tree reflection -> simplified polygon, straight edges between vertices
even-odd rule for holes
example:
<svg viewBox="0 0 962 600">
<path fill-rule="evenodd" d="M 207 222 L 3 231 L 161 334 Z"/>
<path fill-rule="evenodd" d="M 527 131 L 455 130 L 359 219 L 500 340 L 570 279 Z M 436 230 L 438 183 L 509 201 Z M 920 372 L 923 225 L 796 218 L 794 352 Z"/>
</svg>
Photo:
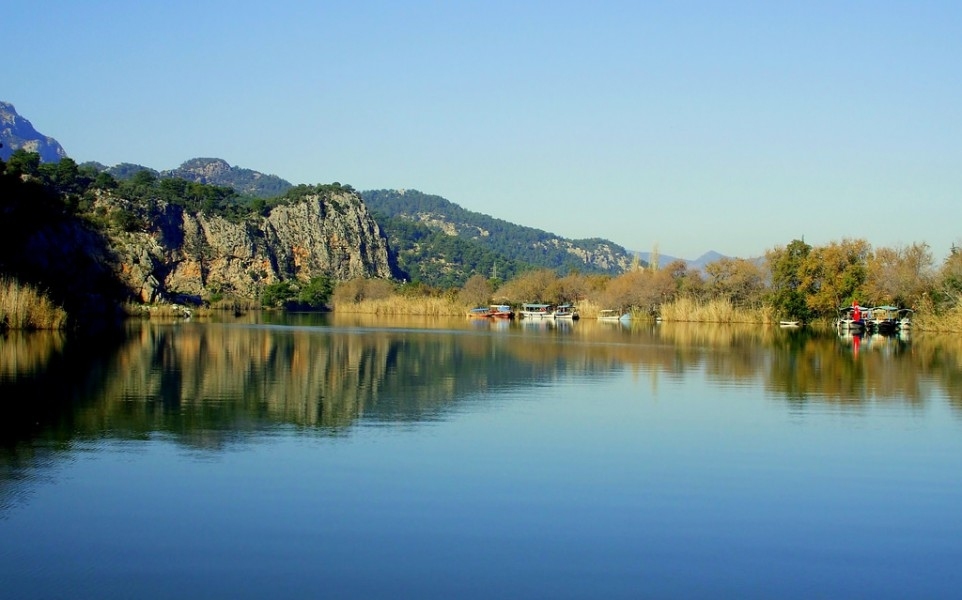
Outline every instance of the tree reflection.
<svg viewBox="0 0 962 600">
<path fill-rule="evenodd" d="M 660 376 L 683 377 L 697 371 L 718 385 L 758 385 L 790 405 L 829 404 L 856 406 L 874 402 L 924 404 L 934 386 L 942 386 L 955 408 L 962 409 L 962 342 L 952 338 L 920 337 L 910 342 L 894 337 L 862 338 L 856 355 L 853 340 L 808 330 L 787 331 L 769 327 L 671 324 L 610 327 L 585 321 L 563 329 L 529 330 L 516 323 L 486 332 L 470 326 L 426 327 L 421 323 L 370 324 L 356 319 L 321 327 L 304 321 L 289 325 L 268 323 L 232 324 L 134 324 L 119 343 L 104 344 L 98 353 L 86 345 L 47 341 L 32 343 L 4 340 L 0 353 L 3 358 L 3 443 L 8 450 L 35 438 L 64 441 L 109 436 L 140 439 L 161 432 L 197 448 L 217 448 L 255 432 L 277 427 L 297 426 L 323 435 L 344 435 L 360 422 L 389 423 L 440 419 L 459 401 L 578 376 L 608 376 L 628 370 L 656 382 Z"/>
</svg>

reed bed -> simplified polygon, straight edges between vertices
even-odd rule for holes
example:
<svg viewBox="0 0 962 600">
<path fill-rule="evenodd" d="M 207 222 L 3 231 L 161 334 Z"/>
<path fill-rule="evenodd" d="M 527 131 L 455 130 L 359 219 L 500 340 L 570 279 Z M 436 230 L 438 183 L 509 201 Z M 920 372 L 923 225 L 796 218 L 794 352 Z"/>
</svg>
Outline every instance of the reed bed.
<svg viewBox="0 0 962 600">
<path fill-rule="evenodd" d="M 392 296 L 387 298 L 377 299 L 365 299 L 354 302 L 337 302 L 334 307 L 335 312 L 340 313 L 409 316 L 464 316 L 468 308 L 458 302 L 445 298 Z"/>
<path fill-rule="evenodd" d="M 1 278 L 0 283 L 0 329 L 8 328 L 14 329 L 57 330 L 65 328 L 67 321 L 67 313 L 63 308 L 57 305 L 47 296 L 32 286 L 24 284 L 9 278 Z"/>
<path fill-rule="evenodd" d="M 776 322 L 774 316 L 767 308 L 750 308 L 736 307 L 730 300 L 720 299 L 715 299 L 704 302 L 698 302 L 690 298 L 680 298 L 661 305 L 659 309 L 659 315 L 663 321 L 718 323 L 755 323 L 768 324 Z"/>
<path fill-rule="evenodd" d="M 912 328 L 917 330 L 940 333 L 958 332 L 962 331 L 962 305 L 958 305 L 940 314 L 936 314 L 930 310 L 923 310 L 915 313 L 912 317 Z"/>
</svg>

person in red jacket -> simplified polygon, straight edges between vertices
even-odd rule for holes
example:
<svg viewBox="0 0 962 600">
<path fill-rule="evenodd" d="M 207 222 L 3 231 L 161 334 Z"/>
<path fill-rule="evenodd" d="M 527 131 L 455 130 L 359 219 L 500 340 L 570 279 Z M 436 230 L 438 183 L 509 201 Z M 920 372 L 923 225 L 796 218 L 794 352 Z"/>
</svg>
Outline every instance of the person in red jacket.
<svg viewBox="0 0 962 600">
<path fill-rule="evenodd" d="M 861 310 L 859 306 L 857 301 L 854 301 L 853 304 L 854 309 L 853 318 L 855 322 L 861 321 Z"/>
</svg>

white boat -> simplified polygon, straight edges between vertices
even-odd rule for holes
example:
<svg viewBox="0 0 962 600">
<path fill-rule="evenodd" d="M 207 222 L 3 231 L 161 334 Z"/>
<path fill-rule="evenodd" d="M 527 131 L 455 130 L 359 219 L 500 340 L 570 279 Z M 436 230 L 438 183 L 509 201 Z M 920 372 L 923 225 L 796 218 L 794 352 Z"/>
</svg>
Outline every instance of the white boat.
<svg viewBox="0 0 962 600">
<path fill-rule="evenodd" d="M 605 309 L 599 311 L 597 318 L 599 321 L 606 322 L 616 322 L 621 320 L 625 315 L 621 314 L 621 312 L 615 310 Z"/>
<path fill-rule="evenodd" d="M 548 304 L 534 303 L 523 303 L 519 314 L 521 318 L 551 318 L 553 313 L 552 309 L 552 305 Z"/>
<path fill-rule="evenodd" d="M 911 329 L 911 315 L 914 311 L 911 309 L 900 309 L 897 313 L 897 326 L 899 330 L 903 331 L 907 331 Z"/>
<path fill-rule="evenodd" d="M 862 315 L 862 308 L 855 304 L 851 306 L 843 307 L 839 309 L 839 316 L 835 323 L 836 328 L 841 332 L 858 333 L 862 332 L 865 327 L 865 322 Z"/>
<path fill-rule="evenodd" d="M 579 319 L 579 315 L 574 306 L 568 304 L 564 304 L 556 307 L 552 314 L 553 318 L 557 319 L 574 320 Z"/>
<path fill-rule="evenodd" d="M 795 328 L 800 327 L 801 324 L 800 321 L 794 320 L 784 320 L 779 322 L 779 326 L 783 328 Z"/>
</svg>

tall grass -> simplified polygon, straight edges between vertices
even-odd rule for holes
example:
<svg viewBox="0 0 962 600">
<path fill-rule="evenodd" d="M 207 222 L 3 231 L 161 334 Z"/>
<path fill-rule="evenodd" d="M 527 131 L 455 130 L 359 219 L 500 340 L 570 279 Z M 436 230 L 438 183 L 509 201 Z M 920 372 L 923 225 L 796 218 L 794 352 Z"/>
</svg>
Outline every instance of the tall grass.
<svg viewBox="0 0 962 600">
<path fill-rule="evenodd" d="M 683 297 L 661 305 L 659 309 L 659 316 L 665 321 L 719 323 L 758 323 L 767 324 L 775 322 L 774 316 L 770 310 L 765 308 L 745 308 L 737 307 L 730 301 L 726 299 L 713 299 L 706 302 L 698 302 L 690 298 Z"/>
<path fill-rule="evenodd" d="M 958 305 L 939 314 L 929 310 L 921 310 L 915 313 L 912 317 L 912 328 L 917 330 L 941 333 L 956 332 L 962 331 L 962 305 Z"/>
<path fill-rule="evenodd" d="M 33 287 L 10 278 L 0 278 L 0 329 L 37 329 L 56 330 L 65 328 L 67 320 L 67 315 L 65 310 L 57 305 L 45 295 Z"/>
<path fill-rule="evenodd" d="M 396 295 L 387 298 L 375 299 L 365 299 L 354 302 L 336 302 L 333 310 L 337 313 L 419 316 L 462 316 L 466 314 L 467 307 L 456 301 L 447 298 L 429 297 L 409 297 Z"/>
</svg>

